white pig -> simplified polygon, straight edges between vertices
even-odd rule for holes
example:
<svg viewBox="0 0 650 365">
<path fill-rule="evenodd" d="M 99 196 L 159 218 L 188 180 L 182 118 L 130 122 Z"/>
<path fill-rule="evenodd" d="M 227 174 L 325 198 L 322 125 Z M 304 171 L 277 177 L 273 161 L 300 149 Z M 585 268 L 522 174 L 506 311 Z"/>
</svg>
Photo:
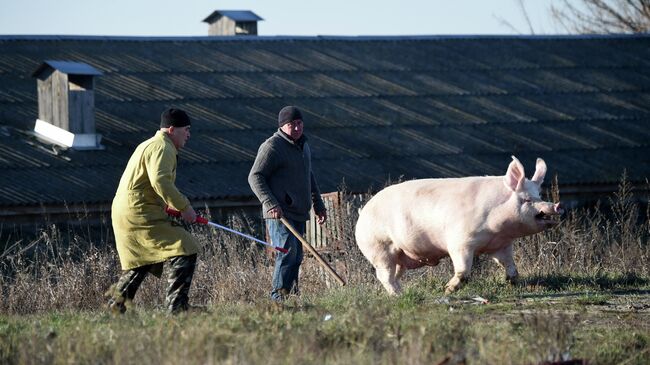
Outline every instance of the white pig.
<svg viewBox="0 0 650 365">
<path fill-rule="evenodd" d="M 401 290 L 399 279 L 405 270 L 418 268 L 426 265 L 435 266 L 444 256 L 450 256 L 454 269 L 454 275 L 446 285 L 446 294 L 457 290 L 470 273 L 474 256 L 483 253 L 489 254 L 500 265 L 505 268 L 507 281 L 515 282 L 518 274 L 514 260 L 512 242 L 517 238 L 537 233 L 558 223 L 555 218 L 564 212 L 559 203 L 555 204 L 540 200 L 541 185 L 547 170 L 545 162 L 539 157 L 536 162 L 536 171 L 530 180 L 525 178 L 523 165 L 512 155 L 513 160 L 509 165 L 505 176 L 494 176 L 412 180 L 387 187 L 375 195 L 361 210 L 355 233 L 357 245 L 376 270 L 376 276 L 390 294 L 399 294 Z"/>
</svg>

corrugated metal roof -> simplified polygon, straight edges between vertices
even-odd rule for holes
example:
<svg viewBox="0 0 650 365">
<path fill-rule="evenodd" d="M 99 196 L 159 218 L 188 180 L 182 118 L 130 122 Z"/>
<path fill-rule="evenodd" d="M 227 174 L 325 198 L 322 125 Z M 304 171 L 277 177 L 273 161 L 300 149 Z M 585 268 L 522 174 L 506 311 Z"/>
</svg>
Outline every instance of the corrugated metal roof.
<svg viewBox="0 0 650 365">
<path fill-rule="evenodd" d="M 178 185 L 191 199 L 214 199 L 252 196 L 246 178 L 258 148 L 277 128 L 277 113 L 284 105 L 293 104 L 301 107 L 312 146 L 315 169 L 322 191 L 334 191 L 344 181 L 350 190 L 365 191 L 370 187 L 380 188 L 390 179 L 503 174 L 513 153 L 531 170 L 537 156 L 547 160 L 550 175 L 558 174 L 561 184 L 616 184 L 625 168 L 631 181 L 641 183 L 650 176 L 650 36 L 447 37 L 246 37 L 234 39 L 202 37 L 134 37 L 0 36 L 0 206 L 90 202 L 110 203 L 125 164 L 134 148 L 158 129 L 160 112 L 171 105 L 187 110 L 192 119 L 192 138 L 179 156 Z M 95 117 L 105 150 L 79 151 L 56 148 L 39 141 L 31 134 L 38 111 L 35 80 L 29 76 L 46 60 L 66 60 L 85 64 L 102 73 L 95 82 Z"/>
<path fill-rule="evenodd" d="M 263 19 L 253 12 L 248 10 L 216 10 L 203 20 L 203 22 L 212 23 L 215 18 L 220 15 L 224 16 L 236 21 L 258 21 Z"/>
<path fill-rule="evenodd" d="M 102 75 L 102 73 L 91 66 L 87 64 L 80 62 L 63 61 L 51 60 L 45 60 L 41 66 L 31 75 L 36 78 L 44 69 L 49 67 L 67 74 L 77 75 L 81 75 L 96 76 Z"/>
</svg>

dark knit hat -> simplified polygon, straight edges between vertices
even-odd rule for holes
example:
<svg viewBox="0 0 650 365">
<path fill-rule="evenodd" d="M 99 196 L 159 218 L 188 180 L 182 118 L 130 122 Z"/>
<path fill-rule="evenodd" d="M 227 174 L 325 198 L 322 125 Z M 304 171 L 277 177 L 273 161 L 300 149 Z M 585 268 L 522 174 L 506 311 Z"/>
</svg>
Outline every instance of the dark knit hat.
<svg viewBox="0 0 650 365">
<path fill-rule="evenodd" d="M 302 115 L 300 111 L 297 107 L 293 106 L 286 106 L 282 108 L 278 115 L 278 124 L 280 128 L 285 124 L 297 119 L 302 120 Z"/>
<path fill-rule="evenodd" d="M 172 126 L 175 127 L 183 127 L 187 126 L 191 124 L 189 116 L 183 110 L 172 108 L 166 110 L 161 114 L 161 118 L 160 127 L 163 128 L 167 128 Z"/>
</svg>

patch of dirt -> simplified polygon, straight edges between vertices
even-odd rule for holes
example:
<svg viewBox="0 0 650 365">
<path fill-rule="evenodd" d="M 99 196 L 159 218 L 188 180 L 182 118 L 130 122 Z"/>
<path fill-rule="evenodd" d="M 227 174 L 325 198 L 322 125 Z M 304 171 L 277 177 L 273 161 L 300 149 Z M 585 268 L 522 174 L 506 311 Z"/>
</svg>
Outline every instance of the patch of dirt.
<svg viewBox="0 0 650 365">
<path fill-rule="evenodd" d="M 515 301 L 516 305 L 522 309 L 511 310 L 509 314 L 534 314 L 542 311 L 554 313 L 560 315 L 579 316 L 583 324 L 604 325 L 622 325 L 626 323 L 636 328 L 650 328 L 650 323 L 647 319 L 650 312 L 650 291 L 644 290 L 628 290 L 630 291 L 606 292 L 583 292 L 561 293 L 549 295 L 529 296 Z"/>
<path fill-rule="evenodd" d="M 604 292 L 572 292 L 549 294 L 526 294 L 518 298 L 492 303 L 488 301 L 483 302 L 477 298 L 451 299 L 444 296 L 436 304 L 448 304 L 451 311 L 467 306 L 481 305 L 492 306 L 504 306 L 503 310 L 491 311 L 488 315 L 492 317 L 546 314 L 578 318 L 583 324 L 594 325 L 601 325 L 628 326 L 636 328 L 650 328 L 650 323 L 647 319 L 650 312 L 650 290 L 629 290 L 625 291 Z"/>
</svg>

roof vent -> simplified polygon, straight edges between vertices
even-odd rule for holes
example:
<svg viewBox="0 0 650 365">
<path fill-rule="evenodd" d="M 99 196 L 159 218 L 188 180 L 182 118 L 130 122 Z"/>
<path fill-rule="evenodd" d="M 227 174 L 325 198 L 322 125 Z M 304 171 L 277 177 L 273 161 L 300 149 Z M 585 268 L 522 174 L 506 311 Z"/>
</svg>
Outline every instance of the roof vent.
<svg viewBox="0 0 650 365">
<path fill-rule="evenodd" d="M 208 36 L 213 36 L 251 35 L 257 35 L 257 22 L 263 19 L 251 11 L 245 10 L 216 10 L 202 21 L 209 24 Z"/>
<path fill-rule="evenodd" d="M 32 75 L 37 81 L 39 116 L 34 129 L 36 135 L 57 144 L 77 149 L 104 149 L 101 145 L 101 135 L 96 134 L 94 110 L 94 77 L 103 74 L 88 64 L 76 62 L 45 60 Z"/>
</svg>

